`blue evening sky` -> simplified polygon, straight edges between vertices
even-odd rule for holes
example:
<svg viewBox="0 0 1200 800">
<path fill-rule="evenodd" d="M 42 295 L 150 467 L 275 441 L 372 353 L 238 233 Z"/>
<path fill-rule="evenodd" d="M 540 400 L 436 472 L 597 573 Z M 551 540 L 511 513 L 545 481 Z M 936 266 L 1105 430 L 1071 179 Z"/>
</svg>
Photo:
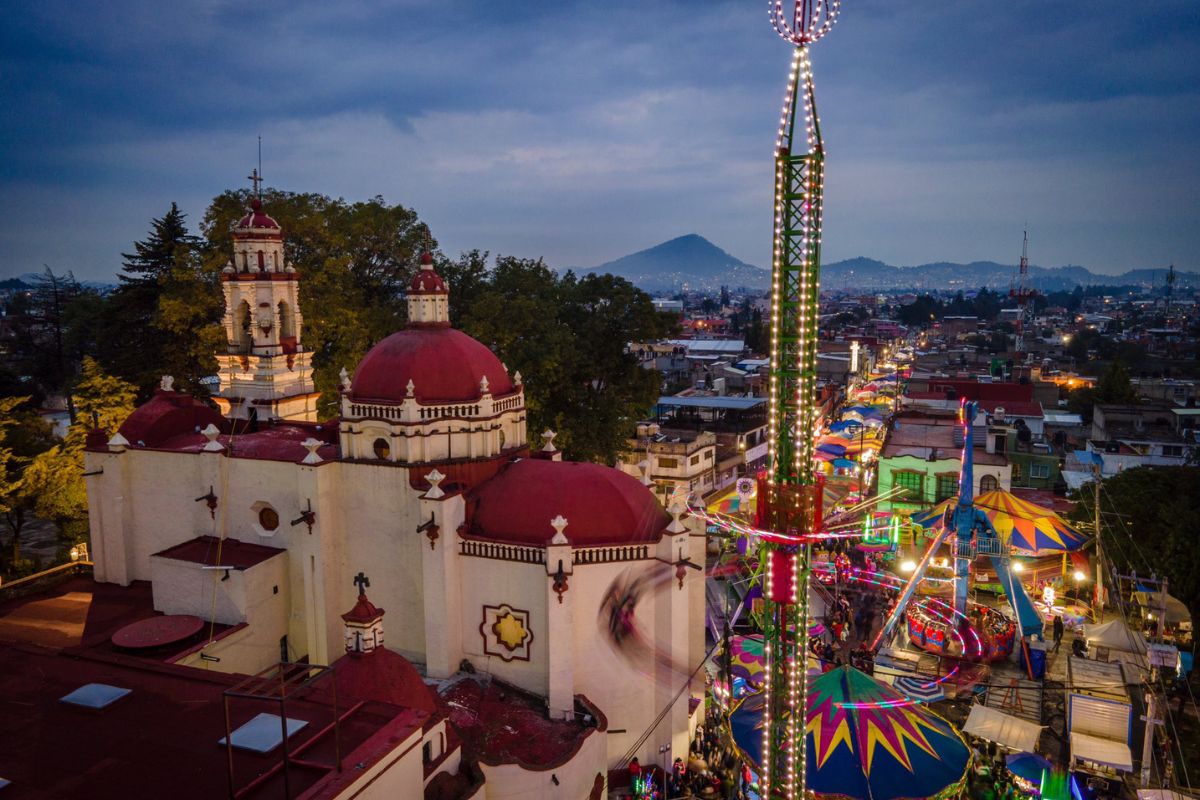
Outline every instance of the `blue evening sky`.
<svg viewBox="0 0 1200 800">
<path fill-rule="evenodd" d="M 416 208 L 449 254 L 476 247 L 506 254 L 545 257 L 553 266 L 591 265 L 694 231 L 747 261 L 768 264 L 771 232 L 771 152 L 790 49 L 769 27 L 765 1 L 421 2 L 414 0 L 264 3 L 218 0 L 91 3 L 17 0 L 0 5 L 0 276 L 52 267 L 92 279 L 110 279 L 124 251 L 176 200 L 197 224 L 210 197 L 243 181 L 255 162 L 256 135 L 264 136 L 264 172 L 271 186 L 362 199 L 377 195 Z M 1200 268 L 1200 5 L 1194 0 L 1008 0 L 845 0 L 840 23 L 813 49 L 818 99 L 828 150 L 825 260 L 865 255 L 897 264 L 990 259 L 1013 264 L 1028 220 L 1033 264 L 1073 264 L 1109 272 L 1145 266 Z"/>
</svg>

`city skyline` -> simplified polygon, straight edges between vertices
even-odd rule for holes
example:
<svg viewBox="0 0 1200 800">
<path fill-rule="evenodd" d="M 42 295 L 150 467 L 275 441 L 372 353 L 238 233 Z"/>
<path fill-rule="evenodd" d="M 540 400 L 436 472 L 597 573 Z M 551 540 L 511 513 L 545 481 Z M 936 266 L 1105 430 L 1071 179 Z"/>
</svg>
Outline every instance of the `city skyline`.
<svg viewBox="0 0 1200 800">
<path fill-rule="evenodd" d="M 260 134 L 268 186 L 362 200 L 376 195 L 415 208 L 451 257 L 469 247 L 546 260 L 554 266 L 593 266 L 689 232 L 698 232 L 746 262 L 768 266 L 770 245 L 770 148 L 790 49 L 771 32 L 760 2 L 572 4 L 532 3 L 509 9 L 466 3 L 341 4 L 335 10 L 302 3 L 281 12 L 214 2 L 140 11 L 133 3 L 101 11 L 56 4 L 14 4 L 1 13 L 8 112 L 0 129 L 0 272 L 6 277 L 49 267 L 92 280 L 110 280 L 131 245 L 175 201 L 196 228 L 209 199 L 225 189 L 247 186 Z M 866 256 L 894 264 L 986 260 L 1015 264 L 1027 223 L 1034 264 L 1078 264 L 1106 274 L 1148 266 L 1197 270 L 1200 233 L 1191 220 L 1200 199 L 1197 15 L 1189 3 L 1164 1 L 1131 17 L 1123 3 L 966 5 L 945 9 L 864 0 L 846 4 L 833 47 L 812 50 L 829 153 L 824 261 Z"/>
</svg>

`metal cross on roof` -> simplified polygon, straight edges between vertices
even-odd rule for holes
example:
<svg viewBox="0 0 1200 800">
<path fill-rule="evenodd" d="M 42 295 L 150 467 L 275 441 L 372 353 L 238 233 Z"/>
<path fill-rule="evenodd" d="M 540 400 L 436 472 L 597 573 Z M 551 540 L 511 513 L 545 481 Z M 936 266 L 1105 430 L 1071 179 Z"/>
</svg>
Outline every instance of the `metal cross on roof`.
<svg viewBox="0 0 1200 800">
<path fill-rule="evenodd" d="M 253 191 L 256 198 L 261 199 L 260 185 L 264 180 L 260 175 L 258 168 L 254 168 L 250 176 L 247 176 L 247 179 L 251 180 L 253 185 Z"/>
<path fill-rule="evenodd" d="M 365 594 L 365 589 L 370 586 L 369 578 L 361 571 L 353 578 L 353 583 L 358 587 L 360 596 L 361 595 Z"/>
</svg>

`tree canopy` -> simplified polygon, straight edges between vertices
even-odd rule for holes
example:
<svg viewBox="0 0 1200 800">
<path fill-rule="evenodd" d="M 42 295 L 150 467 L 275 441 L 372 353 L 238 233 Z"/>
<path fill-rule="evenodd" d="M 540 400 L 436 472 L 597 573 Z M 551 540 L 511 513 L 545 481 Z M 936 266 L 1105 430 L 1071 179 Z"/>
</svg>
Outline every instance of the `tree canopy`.
<svg viewBox="0 0 1200 800">
<path fill-rule="evenodd" d="M 1195 546 L 1196 531 L 1200 528 L 1200 494 L 1197 490 L 1197 470 L 1193 467 L 1150 468 L 1142 467 L 1125 471 L 1103 481 L 1101 494 L 1102 542 L 1105 555 L 1124 573 L 1134 570 L 1145 576 L 1152 572 L 1168 576 L 1170 593 L 1185 602 L 1196 616 L 1200 616 L 1200 549 Z M 1094 518 L 1093 489 L 1088 485 L 1075 497 L 1080 502 L 1071 516 L 1075 521 L 1090 522 Z"/>
<path fill-rule="evenodd" d="M 557 275 L 541 261 L 498 256 L 493 269 L 477 272 L 487 254 L 468 254 L 445 272 L 451 291 L 451 308 L 462 306 L 461 329 L 493 348 L 511 370 L 519 370 L 526 384 L 527 424 L 532 439 L 547 427 L 559 433 L 555 443 L 572 459 L 612 462 L 620 455 L 637 420 L 649 412 L 662 386 L 659 372 L 642 368 L 635 355 L 627 351 L 627 342 L 652 340 L 673 334 L 677 323 L 673 315 L 655 311 L 649 296 L 622 278 L 609 275 Z M 465 271 L 476 276 L 465 296 L 458 299 L 452 276 Z"/>
</svg>

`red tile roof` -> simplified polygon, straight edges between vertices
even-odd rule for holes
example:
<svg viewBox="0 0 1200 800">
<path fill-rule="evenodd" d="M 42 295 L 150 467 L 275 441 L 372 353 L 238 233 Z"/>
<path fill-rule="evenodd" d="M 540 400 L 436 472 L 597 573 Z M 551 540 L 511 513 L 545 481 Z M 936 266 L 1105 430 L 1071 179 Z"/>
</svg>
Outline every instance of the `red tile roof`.
<svg viewBox="0 0 1200 800">
<path fill-rule="evenodd" d="M 547 769 L 564 763 L 578 751 L 587 736 L 597 733 L 601 728 L 585 725 L 579 721 L 552 720 L 547 718 L 544 700 L 498 681 L 483 681 L 468 676 L 440 690 L 439 705 L 446 709 L 464 744 L 464 755 L 495 765 L 515 763 L 533 770 Z"/>
</svg>

